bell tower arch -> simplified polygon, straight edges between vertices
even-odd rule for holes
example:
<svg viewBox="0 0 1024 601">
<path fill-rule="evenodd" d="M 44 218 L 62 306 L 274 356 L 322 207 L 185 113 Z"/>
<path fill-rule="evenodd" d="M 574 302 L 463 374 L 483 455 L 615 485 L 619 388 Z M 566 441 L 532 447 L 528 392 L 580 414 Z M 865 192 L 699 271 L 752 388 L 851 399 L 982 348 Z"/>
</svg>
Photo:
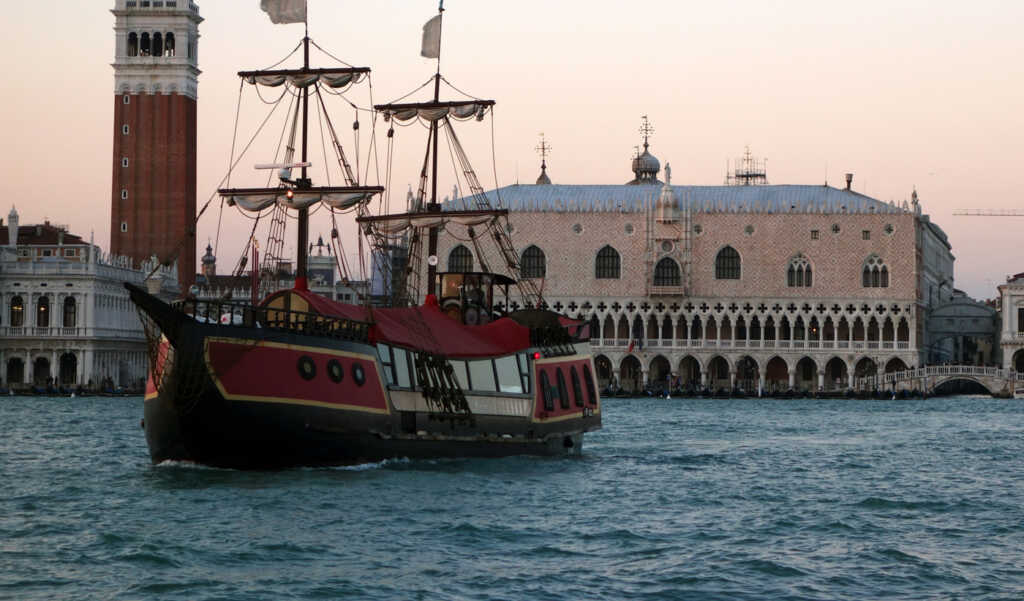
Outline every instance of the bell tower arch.
<svg viewBox="0 0 1024 601">
<path fill-rule="evenodd" d="M 115 0 L 115 59 L 112 65 L 115 74 L 110 253 L 132 257 L 136 266 L 155 254 L 161 261 L 177 261 L 179 286 L 186 290 L 195 278 L 196 249 L 194 230 L 196 207 L 196 155 L 198 65 L 199 9 L 193 0 Z"/>
</svg>

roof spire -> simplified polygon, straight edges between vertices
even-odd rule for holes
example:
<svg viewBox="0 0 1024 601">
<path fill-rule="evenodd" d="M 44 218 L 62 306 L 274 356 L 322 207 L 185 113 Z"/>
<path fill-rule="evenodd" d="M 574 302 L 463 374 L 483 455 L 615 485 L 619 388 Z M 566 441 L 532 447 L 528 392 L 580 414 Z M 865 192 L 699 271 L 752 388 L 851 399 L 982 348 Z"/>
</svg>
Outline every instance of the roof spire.
<svg viewBox="0 0 1024 601">
<path fill-rule="evenodd" d="M 548 185 L 552 183 L 546 172 L 546 157 L 551 153 L 552 147 L 546 142 L 543 131 L 539 134 L 540 138 L 540 143 L 535 149 L 542 158 L 541 169 L 541 173 L 536 182 L 537 185 Z"/>
<path fill-rule="evenodd" d="M 648 148 L 648 139 L 649 135 L 654 133 L 654 129 L 650 124 L 647 115 L 642 115 L 642 124 L 639 130 L 643 135 L 644 139 L 643 147 L 646 152 Z"/>
</svg>

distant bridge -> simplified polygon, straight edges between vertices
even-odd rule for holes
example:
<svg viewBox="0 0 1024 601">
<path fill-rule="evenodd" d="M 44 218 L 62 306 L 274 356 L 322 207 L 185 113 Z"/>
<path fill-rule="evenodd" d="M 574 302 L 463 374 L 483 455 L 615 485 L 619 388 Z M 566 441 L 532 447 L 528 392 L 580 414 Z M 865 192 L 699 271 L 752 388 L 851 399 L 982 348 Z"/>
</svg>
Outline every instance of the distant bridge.
<svg viewBox="0 0 1024 601">
<path fill-rule="evenodd" d="M 888 390 L 915 389 L 929 394 L 945 383 L 958 380 L 974 382 L 984 387 L 994 396 L 1011 396 L 1024 394 L 1024 373 L 995 367 L 987 367 L 967 365 L 945 365 L 925 367 L 858 379 L 858 388 L 862 390 L 875 388 Z"/>
</svg>

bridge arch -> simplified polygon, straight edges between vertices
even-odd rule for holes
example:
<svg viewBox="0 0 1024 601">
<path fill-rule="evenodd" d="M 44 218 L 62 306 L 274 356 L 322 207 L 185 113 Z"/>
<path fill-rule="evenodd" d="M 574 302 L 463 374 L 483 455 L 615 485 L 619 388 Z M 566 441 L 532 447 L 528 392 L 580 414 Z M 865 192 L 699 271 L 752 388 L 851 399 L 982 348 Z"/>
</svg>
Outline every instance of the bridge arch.
<svg viewBox="0 0 1024 601">
<path fill-rule="evenodd" d="M 970 376 L 960 375 L 956 375 L 938 379 L 931 390 L 931 394 L 939 395 L 957 392 L 961 393 L 965 392 L 969 393 L 978 391 L 964 390 L 955 386 L 959 383 L 970 383 L 984 390 L 988 395 L 994 395 L 999 390 L 993 390 L 989 383 L 978 378 Z"/>
</svg>

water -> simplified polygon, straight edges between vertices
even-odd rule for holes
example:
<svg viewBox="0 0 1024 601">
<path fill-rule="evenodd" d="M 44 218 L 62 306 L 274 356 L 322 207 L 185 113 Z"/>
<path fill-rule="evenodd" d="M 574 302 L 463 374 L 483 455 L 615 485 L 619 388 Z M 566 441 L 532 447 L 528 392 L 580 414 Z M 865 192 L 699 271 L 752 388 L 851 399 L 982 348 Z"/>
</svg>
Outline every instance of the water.
<svg viewBox="0 0 1024 601">
<path fill-rule="evenodd" d="M 605 429 L 586 438 L 583 458 L 426 461 L 393 461 L 357 467 L 249 473 L 176 465 L 150 466 L 140 426 L 141 399 L 60 399 L 0 397 L 0 480 L 0 598 L 29 599 L 525 599 L 1024 599 L 1024 402 L 970 397 L 907 401 L 713 400 L 608 399 L 604 406 Z"/>
</svg>

